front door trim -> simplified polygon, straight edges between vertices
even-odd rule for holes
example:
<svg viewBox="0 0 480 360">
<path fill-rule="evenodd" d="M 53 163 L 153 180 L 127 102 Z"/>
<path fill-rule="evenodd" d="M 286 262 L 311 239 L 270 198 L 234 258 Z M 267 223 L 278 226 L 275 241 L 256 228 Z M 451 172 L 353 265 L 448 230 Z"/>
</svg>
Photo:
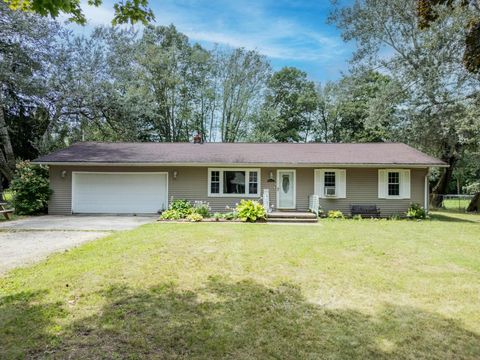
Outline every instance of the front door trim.
<svg viewBox="0 0 480 360">
<path fill-rule="evenodd" d="M 276 193 L 276 201 L 277 209 L 288 210 L 292 210 L 296 209 L 296 169 L 277 169 Z M 280 178 L 280 174 L 283 172 L 289 172 L 293 174 L 293 207 L 280 207 L 280 185 L 281 187 Z"/>
</svg>

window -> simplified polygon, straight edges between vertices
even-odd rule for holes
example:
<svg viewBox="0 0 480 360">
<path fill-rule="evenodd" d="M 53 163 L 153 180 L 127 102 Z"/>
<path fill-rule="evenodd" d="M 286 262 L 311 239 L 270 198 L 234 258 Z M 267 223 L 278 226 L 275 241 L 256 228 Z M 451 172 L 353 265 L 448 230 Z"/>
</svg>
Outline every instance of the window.
<svg viewBox="0 0 480 360">
<path fill-rule="evenodd" d="M 336 173 L 332 171 L 326 171 L 324 174 L 324 194 L 327 196 L 335 196 L 336 192 L 335 190 L 336 182 Z"/>
<path fill-rule="evenodd" d="M 223 171 L 223 194 L 245 194 L 245 171 Z"/>
<path fill-rule="evenodd" d="M 400 194 L 400 173 L 398 172 L 388 172 L 388 196 L 399 196 Z"/>
<path fill-rule="evenodd" d="M 346 198 L 346 169 L 334 169 L 329 168 L 325 169 L 314 169 L 314 193 L 321 198 L 339 199 Z"/>
<path fill-rule="evenodd" d="M 252 194 L 257 194 L 258 192 L 258 173 L 255 171 L 253 171 L 249 173 L 249 193 Z"/>
<path fill-rule="evenodd" d="M 218 194 L 220 191 L 220 172 L 218 171 L 212 171 L 210 177 L 210 193 L 214 194 Z"/>
<path fill-rule="evenodd" d="M 260 196 L 260 169 L 208 169 L 209 183 L 208 187 L 209 191 L 208 196 L 255 197 Z"/>
<path fill-rule="evenodd" d="M 411 178 L 410 169 L 378 169 L 378 198 L 383 199 L 411 199 Z"/>
</svg>

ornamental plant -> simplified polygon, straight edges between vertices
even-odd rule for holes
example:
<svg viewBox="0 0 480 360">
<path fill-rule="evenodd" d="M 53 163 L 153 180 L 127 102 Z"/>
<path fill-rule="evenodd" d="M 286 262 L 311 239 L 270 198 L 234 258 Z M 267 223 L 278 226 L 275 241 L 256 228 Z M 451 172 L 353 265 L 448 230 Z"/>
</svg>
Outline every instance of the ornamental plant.
<svg viewBox="0 0 480 360">
<path fill-rule="evenodd" d="M 195 213 L 200 214 L 203 218 L 207 218 L 211 216 L 211 212 L 210 206 L 208 202 L 200 201 L 195 201 L 193 206 L 194 210 Z"/>
<path fill-rule="evenodd" d="M 15 209 L 16 213 L 23 215 L 29 215 L 43 213 L 47 212 L 48 201 L 52 193 L 49 184 L 49 177 L 47 168 L 43 166 L 33 165 L 28 161 L 22 161 L 17 164 L 15 173 L 10 185 L 10 189 L 13 193 L 12 204 Z"/>
<path fill-rule="evenodd" d="M 417 203 L 411 203 L 406 213 L 407 218 L 412 219 L 418 219 L 416 220 L 422 219 L 426 219 L 427 217 L 427 213 L 423 207 L 422 207 Z"/>
<path fill-rule="evenodd" d="M 184 218 L 190 214 L 194 212 L 194 207 L 188 200 L 178 199 L 172 202 L 169 207 L 169 210 L 173 210 L 177 211 L 180 215 L 181 218 Z"/>
<path fill-rule="evenodd" d="M 344 217 L 343 213 L 339 210 L 331 210 L 327 212 L 327 217 L 333 219 L 344 219 Z"/>
<path fill-rule="evenodd" d="M 238 218 L 238 213 L 234 211 L 230 211 L 232 212 L 228 212 L 224 214 L 223 213 L 223 218 L 226 220 L 234 220 Z"/>
<path fill-rule="evenodd" d="M 203 216 L 198 213 L 190 213 L 186 218 L 188 221 L 193 222 L 201 222 L 203 220 Z"/>
<path fill-rule="evenodd" d="M 160 219 L 163 220 L 178 220 L 182 218 L 182 213 L 181 215 L 180 211 L 172 209 L 168 209 L 168 210 L 163 211 L 160 216 Z"/>
<path fill-rule="evenodd" d="M 266 219 L 266 210 L 264 206 L 257 201 L 249 200 L 241 200 L 241 202 L 237 205 L 236 210 L 239 219 L 244 222 L 255 222 L 260 219 Z"/>
</svg>

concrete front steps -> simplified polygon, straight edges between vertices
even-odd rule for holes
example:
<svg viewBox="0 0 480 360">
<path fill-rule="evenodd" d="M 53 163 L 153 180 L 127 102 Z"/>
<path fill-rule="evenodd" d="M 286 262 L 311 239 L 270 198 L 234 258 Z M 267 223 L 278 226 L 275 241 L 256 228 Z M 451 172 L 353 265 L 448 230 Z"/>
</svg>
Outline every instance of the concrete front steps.
<svg viewBox="0 0 480 360">
<path fill-rule="evenodd" d="M 267 214 L 267 222 L 274 223 L 317 223 L 318 220 L 315 214 L 308 212 L 288 212 L 272 212 Z"/>
</svg>

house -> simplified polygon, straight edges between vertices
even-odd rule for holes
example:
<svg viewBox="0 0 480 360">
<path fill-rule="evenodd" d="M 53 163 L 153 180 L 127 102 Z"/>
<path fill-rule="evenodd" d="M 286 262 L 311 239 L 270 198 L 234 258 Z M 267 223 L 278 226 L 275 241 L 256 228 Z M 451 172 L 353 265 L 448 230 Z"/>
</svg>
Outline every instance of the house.
<svg viewBox="0 0 480 360">
<path fill-rule="evenodd" d="M 328 144 L 314 143 L 299 144 L 285 143 L 119 143 L 82 142 L 39 158 L 34 163 L 48 165 L 53 193 L 49 205 L 49 214 L 104 213 L 156 213 L 167 208 L 171 199 L 180 199 L 209 201 L 212 211 L 223 213 L 228 206 L 233 207 L 243 198 L 262 199 L 274 210 L 305 211 L 312 207 L 312 199 L 317 201 L 323 210 L 339 210 L 348 215 L 352 205 L 377 205 L 383 217 L 405 212 L 412 201 L 428 207 L 428 186 L 427 175 L 431 167 L 446 167 L 445 163 L 401 143 Z"/>
</svg>

